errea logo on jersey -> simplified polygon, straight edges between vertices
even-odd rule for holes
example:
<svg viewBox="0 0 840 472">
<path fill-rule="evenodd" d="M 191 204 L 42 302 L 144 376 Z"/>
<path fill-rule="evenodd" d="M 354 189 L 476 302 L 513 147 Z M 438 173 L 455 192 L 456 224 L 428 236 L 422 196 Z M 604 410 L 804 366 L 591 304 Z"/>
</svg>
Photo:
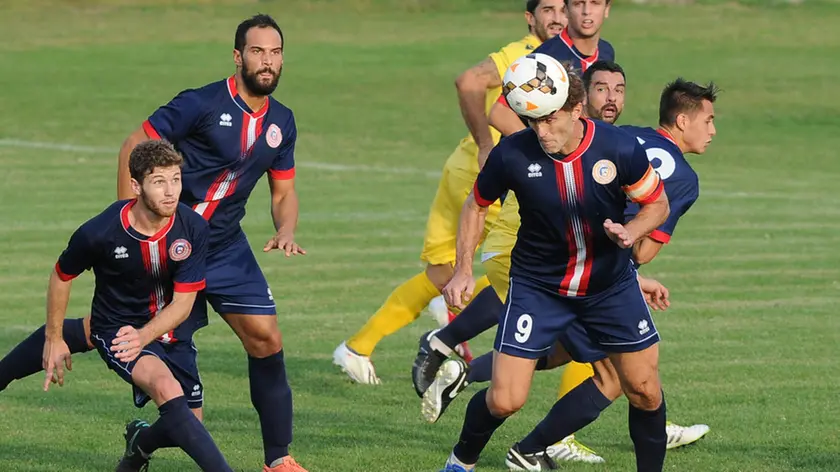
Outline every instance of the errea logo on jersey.
<svg viewBox="0 0 840 472">
<path fill-rule="evenodd" d="M 528 167 L 528 177 L 531 178 L 541 177 L 542 176 L 541 167 L 538 163 L 531 163 Z"/>
<path fill-rule="evenodd" d="M 114 255 L 115 259 L 124 259 L 129 257 L 129 255 L 127 252 L 127 248 L 123 246 L 118 246 L 120 247 L 116 247 L 114 251 Z"/>
<path fill-rule="evenodd" d="M 220 126 L 231 127 L 232 125 L 232 117 L 229 113 L 224 113 L 220 116 L 220 120 L 219 124 Z"/>
</svg>

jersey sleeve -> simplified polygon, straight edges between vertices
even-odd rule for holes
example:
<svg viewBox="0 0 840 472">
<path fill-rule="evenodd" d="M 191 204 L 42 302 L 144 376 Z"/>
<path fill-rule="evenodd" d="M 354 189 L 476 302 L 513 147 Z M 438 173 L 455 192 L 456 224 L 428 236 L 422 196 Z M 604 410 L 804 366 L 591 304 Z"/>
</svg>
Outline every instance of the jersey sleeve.
<svg viewBox="0 0 840 472">
<path fill-rule="evenodd" d="M 652 203 L 663 193 L 664 187 L 659 175 L 652 167 L 643 148 L 636 139 L 631 137 L 632 145 L 622 143 L 617 164 L 620 184 L 627 197 L 632 201 L 641 205 Z"/>
<path fill-rule="evenodd" d="M 489 55 L 490 59 L 496 64 L 500 79 L 503 78 L 505 73 L 512 63 L 520 57 L 528 53 L 528 51 L 523 43 L 511 43 L 500 50 Z"/>
<path fill-rule="evenodd" d="M 94 260 L 94 253 L 92 239 L 90 232 L 86 224 L 77 229 L 71 237 L 67 246 L 60 256 L 55 266 L 55 270 L 59 278 L 63 281 L 70 281 L 93 266 Z"/>
<path fill-rule="evenodd" d="M 670 240 L 675 230 L 678 221 L 691 207 L 695 202 L 699 196 L 699 188 L 696 181 L 690 184 L 675 186 L 666 184 L 666 189 L 669 200 L 670 212 L 668 218 L 661 226 L 650 233 L 649 237 L 660 243 L 667 244 Z"/>
<path fill-rule="evenodd" d="M 157 109 L 143 124 L 143 129 L 151 139 L 166 139 L 174 144 L 180 141 L 190 134 L 198 122 L 202 112 L 201 100 L 196 90 L 185 90 L 172 99 L 169 103 Z"/>
<path fill-rule="evenodd" d="M 490 153 L 486 162 L 479 174 L 475 182 L 473 191 L 476 202 L 483 207 L 487 207 L 493 204 L 497 200 L 501 198 L 509 188 L 506 175 L 503 157 L 499 146 L 496 146 Z"/>
<path fill-rule="evenodd" d="M 271 178 L 277 180 L 289 180 L 295 177 L 295 165 L 294 154 L 296 142 L 296 126 L 294 116 L 291 114 L 288 123 L 283 129 L 275 130 L 269 129 L 269 133 L 273 132 L 282 133 L 281 142 L 277 149 L 277 153 L 271 166 L 268 172 Z"/>
<path fill-rule="evenodd" d="M 191 224 L 195 225 L 192 240 L 192 246 L 190 254 L 177 268 L 173 275 L 174 289 L 175 292 L 187 293 L 200 291 L 206 287 L 206 266 L 207 250 L 209 234 L 209 227 L 205 221 L 202 220 Z"/>
</svg>

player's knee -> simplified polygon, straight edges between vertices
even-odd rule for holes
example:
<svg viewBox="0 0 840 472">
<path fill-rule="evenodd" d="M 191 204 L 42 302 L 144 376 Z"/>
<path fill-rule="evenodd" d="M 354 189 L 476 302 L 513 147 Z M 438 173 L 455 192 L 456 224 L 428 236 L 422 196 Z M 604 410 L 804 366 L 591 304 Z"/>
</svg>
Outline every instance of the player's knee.
<svg viewBox="0 0 840 472">
<path fill-rule="evenodd" d="M 158 404 L 163 404 L 173 399 L 184 395 L 183 389 L 174 377 L 169 371 L 157 372 L 150 376 L 147 394 Z"/>
<path fill-rule="evenodd" d="M 641 410 L 648 411 L 656 410 L 662 402 L 662 398 L 661 385 L 656 374 L 646 379 L 635 380 L 626 382 L 623 386 L 623 390 L 629 401 L 633 406 Z"/>
<path fill-rule="evenodd" d="M 498 418 L 505 418 L 514 414 L 523 407 L 527 398 L 527 393 L 523 395 L 514 389 L 495 389 L 491 387 L 488 391 L 487 398 L 488 409 L 492 415 Z"/>
<path fill-rule="evenodd" d="M 245 349 L 250 356 L 258 358 L 262 358 L 267 357 L 278 352 L 282 349 L 282 336 L 279 329 L 274 324 L 274 329 L 267 327 L 264 329 L 250 331 L 242 340 Z"/>
</svg>

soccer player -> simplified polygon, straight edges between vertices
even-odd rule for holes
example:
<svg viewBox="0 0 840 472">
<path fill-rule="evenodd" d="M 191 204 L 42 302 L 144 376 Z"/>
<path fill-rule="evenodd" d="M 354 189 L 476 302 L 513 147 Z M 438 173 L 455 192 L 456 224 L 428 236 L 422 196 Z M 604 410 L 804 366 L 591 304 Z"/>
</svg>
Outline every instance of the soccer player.
<svg viewBox="0 0 840 472">
<path fill-rule="evenodd" d="M 487 207 L 507 190 L 513 190 L 520 204 L 521 226 L 512 254 L 507 304 L 497 332 L 490 388 L 478 392 L 469 403 L 461 436 L 445 467 L 446 472 L 471 471 L 494 431 L 525 403 L 538 359 L 547 355 L 561 334 L 575 322 L 582 326 L 613 361 L 630 405 L 630 432 L 635 446 L 638 470 L 662 470 L 665 454 L 665 405 L 658 375 L 658 334 L 645 301 L 628 251 L 637 240 L 665 222 L 670 211 L 661 180 L 650 164 L 642 147 L 632 136 L 606 123 L 581 118 L 586 92 L 579 77 L 564 72 L 558 64 L 534 89 L 568 86 L 567 94 L 552 94 L 535 110 L 517 101 L 517 114 L 528 117 L 529 128 L 502 141 L 491 153 L 461 214 L 455 275 L 444 290 L 447 302 L 458 307 L 473 292 L 472 261 Z M 610 405 L 596 386 L 587 384 L 583 400 L 591 400 L 570 418 L 557 418 L 554 407 L 536 434 L 511 447 L 505 463 L 513 470 L 547 470 L 556 467 L 544 450 L 570 433 L 558 435 L 558 430 Z M 627 197 L 642 207 L 635 217 L 621 225 Z M 532 54 L 521 61 L 540 61 Z M 552 65 L 537 63 L 535 69 Z"/>
<path fill-rule="evenodd" d="M 582 76 L 592 64 L 598 61 L 615 61 L 615 51 L 611 44 L 599 36 L 604 22 L 609 15 L 612 0 L 565 0 L 566 12 L 568 19 L 568 26 L 557 36 L 545 42 L 533 52 L 546 54 L 556 59 L 563 64 L 570 63 L 575 72 Z M 508 136 L 523 128 L 523 121 L 510 108 L 504 96 L 500 96 L 497 102 L 491 109 L 489 113 L 491 124 L 501 132 L 502 136 Z"/>
<path fill-rule="evenodd" d="M 131 189 L 136 198 L 116 202 L 77 229 L 56 264 L 50 278 L 47 299 L 46 339 L 43 348 L 43 360 L 46 371 L 44 390 L 48 390 L 51 382 L 64 385 L 63 363 L 70 369 L 70 352 L 63 338 L 62 330 L 73 278 L 92 268 L 97 282 L 91 306 L 91 338 L 104 362 L 124 380 L 135 387 L 135 399 L 149 396 L 158 407 L 161 416 L 153 425 L 137 421 L 130 423 L 126 431 L 127 450 L 116 470 L 122 472 L 145 470 L 150 454 L 160 447 L 180 447 L 205 471 L 232 471 L 200 420 L 191 413 L 186 393 L 200 387 L 194 349 L 172 349 L 177 338 L 180 346 L 191 346 L 192 324 L 185 322 L 196 304 L 197 293 L 205 287 L 205 271 L 209 229 L 205 220 L 177 200 L 181 190 L 181 157 L 171 144 L 164 141 L 146 141 L 136 146 L 130 156 Z"/>
<path fill-rule="evenodd" d="M 658 129 L 629 126 L 620 127 L 635 136 L 645 149 L 649 159 L 661 175 L 670 199 L 671 211 L 668 220 L 634 247 L 634 258 L 637 264 L 650 261 L 670 238 L 680 217 L 693 205 L 699 194 L 697 175 L 685 159 L 684 153 L 702 154 L 715 133 L 713 104 L 716 100 L 717 90 L 713 84 L 704 86 L 678 79 L 664 87 L 660 102 L 660 124 Z M 437 381 L 424 399 L 424 414 L 434 421 L 453 398 L 447 394 L 445 406 L 439 393 L 464 375 L 469 382 L 488 381 L 492 356 L 477 357 L 470 366 L 469 375 L 462 374 L 464 366 L 454 362 L 443 364 L 449 378 Z M 510 266 L 510 248 L 515 241 L 519 222 L 515 201 L 509 193 L 498 219 L 485 243 L 485 259 L 489 255 L 502 270 Z M 587 109 L 590 115 L 598 116 L 599 111 L 608 108 L 611 96 L 621 96 L 614 116 L 618 116 L 623 108 L 623 93 L 615 94 L 595 90 L 601 84 L 608 89 L 614 89 L 619 84 L 624 84 L 623 73 L 616 64 L 597 63 L 583 75 L 588 91 Z M 601 458 L 570 436 L 547 448 L 548 454 L 556 460 L 582 460 L 588 462 L 602 462 Z M 697 441 L 709 431 L 708 426 L 701 424 L 685 427 L 669 422 L 667 426 L 667 448 L 672 449 Z M 592 364 L 571 362 L 564 371 L 560 398 L 594 375 Z M 561 339 L 577 351 L 572 357 L 579 358 L 588 356 L 588 360 L 604 359 L 605 354 L 590 346 L 584 337 L 566 334 Z M 447 331 L 471 317 L 477 324 L 488 323 L 468 307 L 455 322 L 441 331 Z M 601 366 L 602 377 L 616 377 L 613 368 Z M 625 216 L 630 219 L 638 210 L 638 206 L 630 204 Z M 612 385 L 619 383 L 617 378 L 603 380 Z M 639 278 L 644 290 L 644 279 Z M 442 354 L 432 354 L 437 359 Z"/>
<path fill-rule="evenodd" d="M 263 247 L 263 251 L 279 250 L 287 256 L 306 254 L 293 238 L 298 219 L 298 199 L 294 187 L 296 127 L 292 111 L 271 97 L 282 72 L 284 37 L 277 23 L 268 15 L 257 15 L 240 23 L 235 34 L 233 55 L 236 71 L 232 76 L 199 88 L 182 91 L 167 104 L 159 108 L 125 140 L 119 155 L 118 194 L 123 199 L 131 194 L 128 158 L 135 146 L 144 140 L 162 138 L 172 142 L 184 157 L 183 190 L 179 199 L 209 222 L 210 233 L 208 245 L 206 298 L 237 335 L 247 353 L 251 400 L 260 418 L 266 472 L 306 472 L 288 453 L 292 438 L 292 394 L 287 380 L 280 331 L 278 327 L 274 298 L 240 225 L 247 201 L 258 180 L 268 173 L 271 196 L 271 210 L 276 233 Z M 22 378 L 38 370 L 33 364 L 31 346 L 41 336 L 37 331 L 4 359 L 5 378 Z M 89 322 L 80 319 L 65 321 L 65 338 L 69 346 L 84 350 L 88 345 Z M 199 326 L 207 325 L 205 316 L 189 320 Z"/>
<path fill-rule="evenodd" d="M 500 137 L 498 132 L 488 126 L 486 114 L 501 92 L 501 77 L 512 62 L 562 31 L 566 21 L 563 0 L 527 0 L 525 13 L 529 34 L 520 40 L 509 44 L 460 75 L 456 81 L 461 111 L 470 133 L 461 142 L 446 162 L 428 218 L 423 250 L 420 257 L 426 264 L 426 269 L 397 287 L 378 310 L 359 331 L 336 348 L 333 355 L 335 363 L 355 382 L 375 385 L 380 383 L 370 358 L 378 342 L 382 339 L 414 321 L 433 298 L 440 295 L 442 289 L 451 278 L 455 259 L 455 244 L 459 212 L 488 154 Z M 488 208 L 487 225 L 494 220 L 500 208 L 497 203 Z M 477 284 L 482 288 L 490 283 L 483 277 Z"/>
</svg>

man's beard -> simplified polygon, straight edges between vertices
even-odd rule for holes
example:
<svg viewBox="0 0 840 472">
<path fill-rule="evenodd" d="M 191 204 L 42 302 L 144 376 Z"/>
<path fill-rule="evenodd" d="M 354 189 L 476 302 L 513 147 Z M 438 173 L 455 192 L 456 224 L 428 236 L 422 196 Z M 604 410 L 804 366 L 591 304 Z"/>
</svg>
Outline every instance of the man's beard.
<svg viewBox="0 0 840 472">
<path fill-rule="evenodd" d="M 147 209 L 159 217 L 164 218 L 170 217 L 174 214 L 177 209 L 177 204 L 171 212 L 166 212 L 168 211 L 160 207 L 154 202 L 148 198 L 144 191 L 139 196 L 142 200 Z"/>
<path fill-rule="evenodd" d="M 245 85 L 251 93 L 262 96 L 266 96 L 272 94 L 278 85 L 279 78 L 282 73 L 282 66 L 275 75 L 274 71 L 269 68 L 265 68 L 252 72 L 248 69 L 247 65 L 243 61 L 242 68 L 242 78 Z M 272 73 L 273 79 L 267 84 L 260 81 L 257 76 L 265 72 Z"/>
</svg>

